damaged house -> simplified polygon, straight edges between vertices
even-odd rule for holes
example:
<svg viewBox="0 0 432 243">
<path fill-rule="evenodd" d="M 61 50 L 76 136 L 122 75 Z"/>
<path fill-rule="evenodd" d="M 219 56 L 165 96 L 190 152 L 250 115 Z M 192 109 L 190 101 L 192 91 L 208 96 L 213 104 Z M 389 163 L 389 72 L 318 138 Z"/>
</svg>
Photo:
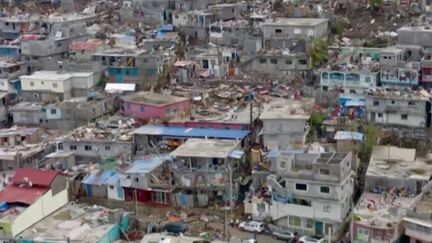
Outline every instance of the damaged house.
<svg viewBox="0 0 432 243">
<path fill-rule="evenodd" d="M 190 138 L 170 154 L 174 158 L 173 167 L 173 172 L 175 184 L 177 187 L 176 204 L 182 207 L 191 208 L 197 206 L 206 206 L 211 202 L 218 202 L 231 203 L 235 201 L 238 194 L 238 187 L 241 176 L 241 169 L 245 159 L 245 154 L 240 145 L 240 141 L 230 140 L 226 140 L 200 139 Z M 201 149 L 205 146 L 206 150 Z"/>
<path fill-rule="evenodd" d="M 302 235 L 317 235 L 324 236 L 330 234 L 336 238 L 343 233 L 351 208 L 354 186 L 354 181 L 351 177 L 353 173 L 351 166 L 352 161 L 354 157 L 351 153 L 325 153 L 321 154 L 283 154 L 272 164 L 271 171 L 274 174 L 268 175 L 267 182 L 272 188 L 272 201 L 270 207 L 271 218 L 280 226 L 287 228 L 292 232 L 298 232 Z"/>
</svg>

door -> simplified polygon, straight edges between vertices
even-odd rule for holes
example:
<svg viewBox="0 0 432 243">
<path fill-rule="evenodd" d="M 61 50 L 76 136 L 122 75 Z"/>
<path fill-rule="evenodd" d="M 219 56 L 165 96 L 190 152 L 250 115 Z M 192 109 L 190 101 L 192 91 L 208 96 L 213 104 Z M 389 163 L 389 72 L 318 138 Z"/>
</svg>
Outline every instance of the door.
<svg viewBox="0 0 432 243">
<path fill-rule="evenodd" d="M 417 181 L 416 184 L 416 194 L 420 194 L 422 190 L 422 183 L 419 181 Z"/>
<path fill-rule="evenodd" d="M 376 113 L 375 112 L 371 112 L 371 119 L 370 117 L 371 121 L 371 122 L 375 122 L 375 117 Z"/>
<path fill-rule="evenodd" d="M 316 221 L 315 224 L 315 234 L 318 235 L 323 235 L 323 223 L 319 221 Z"/>
</svg>

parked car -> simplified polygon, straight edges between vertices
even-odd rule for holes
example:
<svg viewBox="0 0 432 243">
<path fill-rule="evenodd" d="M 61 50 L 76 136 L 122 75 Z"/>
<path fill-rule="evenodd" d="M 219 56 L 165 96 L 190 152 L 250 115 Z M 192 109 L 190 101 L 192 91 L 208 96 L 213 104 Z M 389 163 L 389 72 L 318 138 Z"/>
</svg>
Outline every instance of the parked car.
<svg viewBox="0 0 432 243">
<path fill-rule="evenodd" d="M 327 240 L 318 236 L 304 236 L 299 239 L 299 242 L 302 243 L 327 243 Z"/>
<path fill-rule="evenodd" d="M 260 233 L 261 233 L 265 230 L 264 223 L 256 221 L 244 221 L 239 224 L 239 229 L 245 231 Z"/>
<path fill-rule="evenodd" d="M 178 222 L 174 222 L 176 223 L 169 223 L 164 226 L 164 230 L 169 233 L 173 234 L 177 234 L 184 233 L 187 231 L 188 227 L 188 225 L 184 223 Z"/>
<path fill-rule="evenodd" d="M 273 230 L 272 235 L 275 239 L 288 240 L 289 240 L 295 237 L 294 233 L 284 230 L 286 231 L 274 231 Z"/>
</svg>

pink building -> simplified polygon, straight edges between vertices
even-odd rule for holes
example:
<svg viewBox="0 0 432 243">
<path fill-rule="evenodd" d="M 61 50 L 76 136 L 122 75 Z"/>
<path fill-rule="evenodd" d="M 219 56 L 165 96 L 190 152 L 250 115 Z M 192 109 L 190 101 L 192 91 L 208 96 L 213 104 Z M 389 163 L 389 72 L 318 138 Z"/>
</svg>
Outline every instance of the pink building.
<svg viewBox="0 0 432 243">
<path fill-rule="evenodd" d="M 190 98 L 179 97 L 167 94 L 162 94 L 147 92 L 141 92 L 122 97 L 121 112 L 124 115 L 133 117 L 139 119 L 143 120 L 158 119 L 168 118 L 176 116 L 184 116 L 189 114 L 191 109 L 192 102 Z"/>
</svg>

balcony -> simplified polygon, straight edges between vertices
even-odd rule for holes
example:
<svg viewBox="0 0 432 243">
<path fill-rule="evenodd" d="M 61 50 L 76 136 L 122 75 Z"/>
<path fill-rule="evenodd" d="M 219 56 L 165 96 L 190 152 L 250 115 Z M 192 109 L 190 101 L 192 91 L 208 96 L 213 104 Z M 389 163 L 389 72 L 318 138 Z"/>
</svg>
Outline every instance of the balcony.
<svg viewBox="0 0 432 243">
<path fill-rule="evenodd" d="M 224 189 L 227 185 L 229 183 L 229 179 L 226 173 L 216 172 L 203 172 L 205 171 L 197 172 L 189 172 L 177 171 L 173 174 L 177 185 L 184 188 L 214 188 L 216 187 L 220 189 Z"/>
<path fill-rule="evenodd" d="M 321 73 L 321 81 L 320 81 L 322 86 L 328 86 L 332 87 L 337 86 L 345 87 L 360 88 L 367 88 L 372 87 L 374 86 L 374 82 L 372 82 L 372 78 L 369 76 L 364 76 L 364 78 L 361 74 L 357 73 L 349 72 L 329 71 L 325 71 Z"/>
</svg>

